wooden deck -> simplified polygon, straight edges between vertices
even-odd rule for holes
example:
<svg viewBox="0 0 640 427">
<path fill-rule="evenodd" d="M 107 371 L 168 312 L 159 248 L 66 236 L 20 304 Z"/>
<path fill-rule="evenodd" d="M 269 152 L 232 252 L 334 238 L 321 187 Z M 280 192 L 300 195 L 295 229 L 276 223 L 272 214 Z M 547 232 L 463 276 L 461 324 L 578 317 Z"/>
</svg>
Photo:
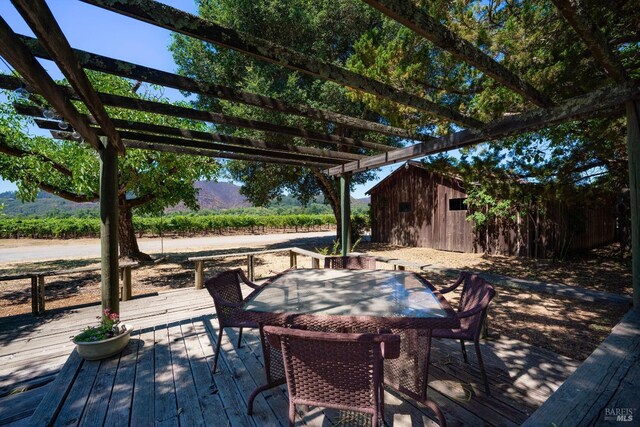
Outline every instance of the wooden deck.
<svg viewBox="0 0 640 427">
<path fill-rule="evenodd" d="M 617 425 L 621 422 L 640 426 L 638 415 L 640 407 L 640 326 L 640 310 L 630 310 L 609 336 L 569 378 L 549 400 L 526 421 L 526 425 L 532 427 L 543 425 L 557 425 L 572 427 L 596 425 L 600 426 Z"/>
<path fill-rule="evenodd" d="M 83 376 L 95 380 L 74 384 L 58 417 L 60 425 L 178 425 L 247 426 L 286 425 L 288 405 L 284 386 L 266 393 L 256 399 L 253 417 L 246 416 L 246 400 L 253 389 L 263 382 L 262 359 L 257 333 L 246 332 L 243 347 L 236 349 L 234 332 L 230 330 L 231 341 L 225 333 L 220 363 L 221 371 L 212 377 L 210 371 L 217 327 L 212 302 L 206 291 L 189 289 L 173 291 L 121 303 L 122 317 L 137 328 L 129 346 L 121 355 L 101 362 L 83 362 L 76 358 L 69 338 L 87 325 L 94 324 L 100 308 L 95 306 L 48 313 L 43 319 L 35 319 L 30 315 L 2 319 L 0 323 L 0 425 L 40 425 L 39 417 L 56 401 L 56 394 L 65 392 L 64 384 L 53 383 L 60 368 L 82 370 Z M 577 367 L 577 362 L 511 339 L 500 339 L 483 344 L 483 350 L 492 392 L 491 398 L 483 395 L 479 372 L 470 352 L 471 366 L 463 364 L 458 342 L 434 340 L 429 396 L 441 406 L 450 425 L 521 425 Z M 432 414 L 418 402 L 388 391 L 385 396 L 387 424 L 393 426 L 433 425 Z M 300 414 L 298 421 L 307 425 L 334 425 L 343 421 L 341 413 L 312 408 L 310 412 Z M 95 375 L 84 375 L 90 369 Z"/>
</svg>

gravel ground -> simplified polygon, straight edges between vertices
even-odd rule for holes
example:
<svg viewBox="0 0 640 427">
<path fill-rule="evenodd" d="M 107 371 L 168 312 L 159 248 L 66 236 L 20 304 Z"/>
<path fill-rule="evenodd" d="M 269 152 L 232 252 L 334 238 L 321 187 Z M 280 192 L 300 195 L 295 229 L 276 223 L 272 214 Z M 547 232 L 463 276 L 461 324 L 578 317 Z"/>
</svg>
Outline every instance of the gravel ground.
<svg viewBox="0 0 640 427">
<path fill-rule="evenodd" d="M 517 289 L 498 287 L 496 296 L 489 310 L 490 339 L 496 339 L 501 335 L 521 340 L 578 360 L 584 360 L 608 334 L 628 308 L 617 305 L 582 303 L 571 299 L 528 292 Z M 631 275 L 630 260 L 617 255 L 614 247 L 593 251 L 579 257 L 560 261 L 526 259 L 440 251 L 424 248 L 402 248 L 378 244 L 362 244 L 357 251 L 444 267 L 482 271 L 514 277 L 571 285 L 624 294 L 631 294 Z M 134 296 L 193 286 L 193 264 L 186 260 L 195 253 L 186 251 L 169 254 L 164 261 L 135 269 L 132 274 Z M 98 273 L 85 273 L 47 278 L 46 307 L 50 309 L 94 303 L 100 300 L 100 278 Z M 29 280 L 0 282 L 0 318 L 28 313 L 31 309 Z M 38 263 L 0 263 L 0 275 L 14 274 L 21 271 L 54 270 L 90 265 L 98 260 L 64 260 Z M 256 276 L 267 277 L 289 267 L 288 253 L 260 256 L 256 261 Z M 206 275 L 211 275 L 215 271 L 235 267 L 245 267 L 246 257 L 234 257 L 208 263 Z M 453 278 L 427 272 L 426 276 L 437 288 L 452 282 Z M 298 257 L 300 267 L 310 267 L 310 258 Z M 229 253 L 233 250 L 218 250 L 210 253 Z M 446 296 L 455 305 L 457 296 L 448 296 Z"/>
</svg>

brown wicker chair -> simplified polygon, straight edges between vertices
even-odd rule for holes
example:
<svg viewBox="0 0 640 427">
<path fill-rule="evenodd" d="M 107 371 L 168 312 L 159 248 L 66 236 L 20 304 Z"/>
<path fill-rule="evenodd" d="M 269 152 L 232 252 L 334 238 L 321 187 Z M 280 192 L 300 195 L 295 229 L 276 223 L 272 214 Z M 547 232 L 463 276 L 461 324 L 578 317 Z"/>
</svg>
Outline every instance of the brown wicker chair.
<svg viewBox="0 0 640 427">
<path fill-rule="evenodd" d="M 383 358 L 398 358 L 400 348 L 400 336 L 388 334 L 348 334 L 321 332 L 265 326 L 264 331 L 271 346 L 281 348 L 283 357 L 289 394 L 289 425 L 294 426 L 295 404 L 318 406 L 365 413 L 372 415 L 372 425 L 377 426 L 384 418 Z"/>
<path fill-rule="evenodd" d="M 242 332 L 244 327 L 254 328 L 258 328 L 259 324 L 238 320 L 237 315 L 244 303 L 241 288 L 241 282 L 253 289 L 259 289 L 261 287 L 249 281 L 241 269 L 234 269 L 219 273 L 215 276 L 210 278 L 205 282 L 205 286 L 213 299 L 219 323 L 219 333 L 215 351 L 213 372 L 215 375 L 221 345 L 221 341 L 224 328 L 231 327 L 239 327 L 238 343 L 238 347 L 241 347 Z"/>
<path fill-rule="evenodd" d="M 464 283 L 460 298 L 458 310 L 458 315 L 461 325 L 460 329 L 434 329 L 431 337 L 440 338 L 460 339 L 462 352 L 465 363 L 469 363 L 468 362 L 464 340 L 473 341 L 482 377 L 487 395 L 490 395 L 490 391 L 486 373 L 480 349 L 479 342 L 483 321 L 485 320 L 488 306 L 495 294 L 493 286 L 479 276 L 472 274 L 463 272 L 452 286 L 439 291 L 443 294 L 450 292 L 457 288 L 462 283 Z"/>
<path fill-rule="evenodd" d="M 376 261 L 374 257 L 366 256 L 332 256 L 325 258 L 324 268 L 339 269 L 349 269 L 353 270 L 364 269 L 376 269 Z"/>
</svg>

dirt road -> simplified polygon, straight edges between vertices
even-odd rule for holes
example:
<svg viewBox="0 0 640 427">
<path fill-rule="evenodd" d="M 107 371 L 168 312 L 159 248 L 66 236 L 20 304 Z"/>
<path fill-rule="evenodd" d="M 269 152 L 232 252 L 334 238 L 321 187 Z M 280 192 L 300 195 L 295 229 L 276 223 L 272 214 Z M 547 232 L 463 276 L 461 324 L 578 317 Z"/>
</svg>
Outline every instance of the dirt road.
<svg viewBox="0 0 640 427">
<path fill-rule="evenodd" d="M 313 244 L 317 240 L 317 244 L 326 246 L 330 244 L 335 236 L 335 231 L 318 232 L 253 235 L 238 235 L 195 237 L 151 238 L 142 238 L 138 239 L 140 250 L 146 253 L 155 255 L 168 252 L 176 252 L 211 249 L 263 247 L 262 246 L 288 242 L 292 246 L 303 244 Z M 74 258 L 95 258 L 100 256 L 100 239 L 48 240 L 24 239 L 0 239 L 0 262 L 38 261 Z"/>
</svg>

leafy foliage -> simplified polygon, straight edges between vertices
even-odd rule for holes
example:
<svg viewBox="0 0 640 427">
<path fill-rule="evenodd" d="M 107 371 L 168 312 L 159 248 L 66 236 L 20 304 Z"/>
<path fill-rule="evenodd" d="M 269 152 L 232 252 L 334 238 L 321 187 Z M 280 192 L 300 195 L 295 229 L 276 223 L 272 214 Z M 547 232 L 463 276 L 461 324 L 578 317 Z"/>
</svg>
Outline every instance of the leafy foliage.
<svg viewBox="0 0 640 427">
<path fill-rule="evenodd" d="M 95 342 L 115 337 L 125 332 L 124 326 L 120 326 L 120 318 L 118 313 L 112 312 L 108 309 L 104 309 L 102 316 L 97 317 L 100 321 L 99 326 L 88 327 L 81 333 L 74 337 L 74 342 Z"/>
</svg>

